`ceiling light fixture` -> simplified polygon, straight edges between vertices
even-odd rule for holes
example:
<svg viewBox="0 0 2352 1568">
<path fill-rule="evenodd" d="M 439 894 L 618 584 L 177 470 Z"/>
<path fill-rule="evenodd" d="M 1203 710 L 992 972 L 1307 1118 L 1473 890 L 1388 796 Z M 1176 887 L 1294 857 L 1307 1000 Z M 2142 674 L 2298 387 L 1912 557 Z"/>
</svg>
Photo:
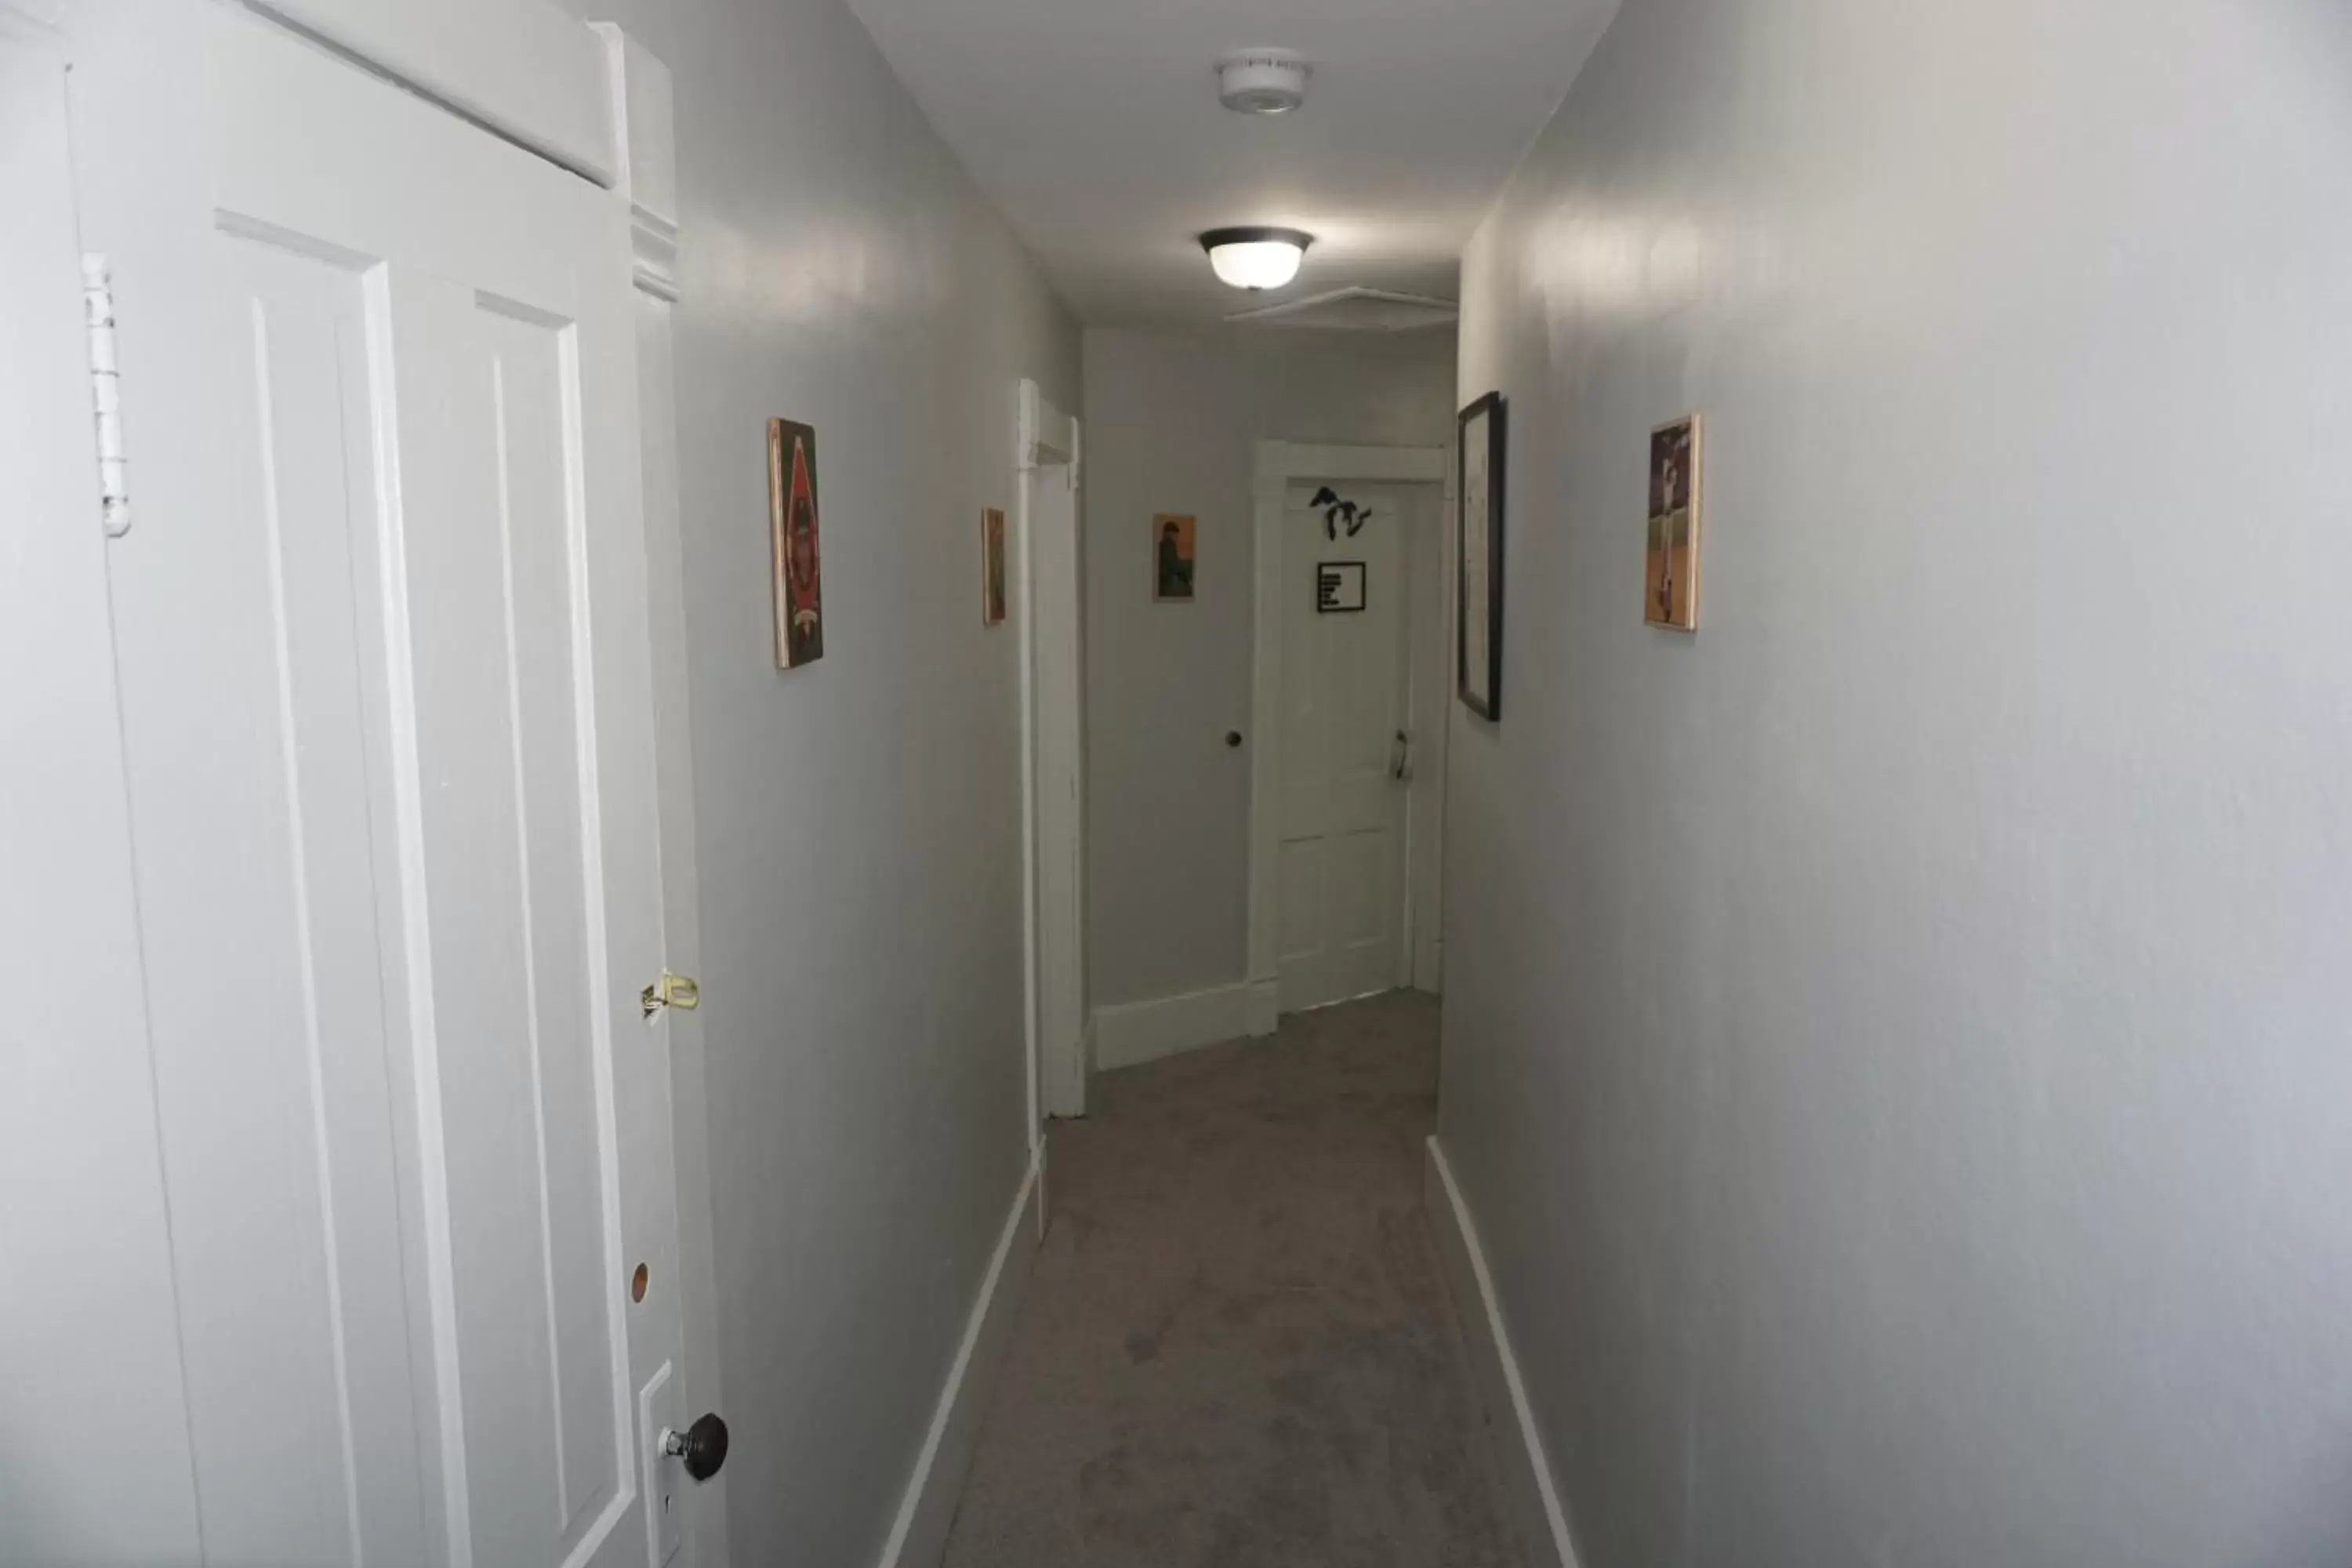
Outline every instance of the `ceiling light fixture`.
<svg viewBox="0 0 2352 1568">
<path fill-rule="evenodd" d="M 1218 279 L 1234 288 L 1255 290 L 1280 288 L 1294 279 L 1313 237 L 1300 230 L 1263 226 L 1241 226 L 1209 230 L 1198 237 Z"/>
<path fill-rule="evenodd" d="M 1220 101 L 1233 111 L 1260 115 L 1279 115 L 1295 110 L 1303 104 L 1309 68 L 1293 50 L 1259 47 L 1233 51 L 1216 61 Z"/>
</svg>

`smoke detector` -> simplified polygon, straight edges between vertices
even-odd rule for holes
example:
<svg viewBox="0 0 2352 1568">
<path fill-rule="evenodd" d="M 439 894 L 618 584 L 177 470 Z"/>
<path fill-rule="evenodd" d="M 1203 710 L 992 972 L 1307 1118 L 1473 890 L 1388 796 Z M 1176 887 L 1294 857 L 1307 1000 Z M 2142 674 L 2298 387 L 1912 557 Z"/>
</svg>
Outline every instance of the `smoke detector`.
<svg viewBox="0 0 2352 1568">
<path fill-rule="evenodd" d="M 1304 100 L 1309 68 L 1297 54 L 1286 49 L 1262 47 L 1234 51 L 1217 60 L 1220 102 L 1230 110 L 1258 115 L 1279 115 L 1297 109 Z"/>
</svg>

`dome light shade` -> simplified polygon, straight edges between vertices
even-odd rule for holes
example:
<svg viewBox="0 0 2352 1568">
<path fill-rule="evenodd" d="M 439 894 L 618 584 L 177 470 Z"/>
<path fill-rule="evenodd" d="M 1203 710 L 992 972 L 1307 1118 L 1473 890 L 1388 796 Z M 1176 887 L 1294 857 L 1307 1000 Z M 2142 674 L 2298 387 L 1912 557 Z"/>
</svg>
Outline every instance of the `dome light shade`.
<svg viewBox="0 0 2352 1568">
<path fill-rule="evenodd" d="M 1258 226 L 1213 229 L 1198 237 L 1218 278 L 1231 287 L 1256 290 L 1283 287 L 1296 277 L 1312 237 L 1299 230 Z"/>
</svg>

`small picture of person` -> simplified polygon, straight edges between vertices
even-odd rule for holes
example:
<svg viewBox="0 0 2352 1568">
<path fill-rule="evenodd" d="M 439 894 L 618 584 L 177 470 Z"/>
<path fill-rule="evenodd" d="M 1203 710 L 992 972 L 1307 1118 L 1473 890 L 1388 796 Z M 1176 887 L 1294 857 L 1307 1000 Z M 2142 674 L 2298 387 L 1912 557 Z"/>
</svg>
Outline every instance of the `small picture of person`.
<svg viewBox="0 0 2352 1568">
<path fill-rule="evenodd" d="M 1190 515 L 1159 514 L 1153 519 L 1155 600 L 1163 601 L 1189 601 L 1194 599 L 1194 519 Z"/>
<path fill-rule="evenodd" d="M 1001 509 L 984 509 L 982 515 L 983 584 L 983 625 L 992 626 L 1002 623 L 1006 617 L 1007 588 L 1005 517 Z"/>
<path fill-rule="evenodd" d="M 1698 417 L 1694 414 L 1654 431 L 1650 448 L 1644 619 L 1650 625 L 1685 631 L 1696 629 L 1699 513 L 1696 485 L 1698 447 Z"/>
</svg>

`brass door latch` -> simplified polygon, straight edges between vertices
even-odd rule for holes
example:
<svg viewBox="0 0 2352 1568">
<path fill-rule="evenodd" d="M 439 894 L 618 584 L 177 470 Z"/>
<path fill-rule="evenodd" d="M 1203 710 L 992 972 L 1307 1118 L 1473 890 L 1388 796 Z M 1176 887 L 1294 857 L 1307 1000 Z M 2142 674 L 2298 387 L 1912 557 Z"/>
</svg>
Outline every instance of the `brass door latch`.
<svg viewBox="0 0 2352 1568">
<path fill-rule="evenodd" d="M 649 1021 L 660 1009 L 669 1006 L 690 1012 L 699 1005 L 698 983 L 693 978 L 665 971 L 657 982 L 644 988 L 640 996 L 643 1016 Z"/>
</svg>

